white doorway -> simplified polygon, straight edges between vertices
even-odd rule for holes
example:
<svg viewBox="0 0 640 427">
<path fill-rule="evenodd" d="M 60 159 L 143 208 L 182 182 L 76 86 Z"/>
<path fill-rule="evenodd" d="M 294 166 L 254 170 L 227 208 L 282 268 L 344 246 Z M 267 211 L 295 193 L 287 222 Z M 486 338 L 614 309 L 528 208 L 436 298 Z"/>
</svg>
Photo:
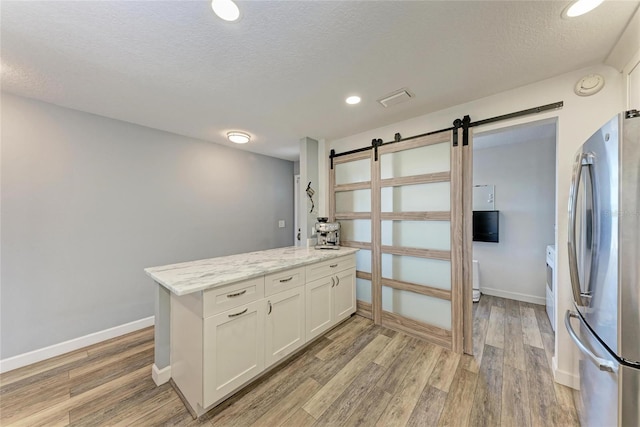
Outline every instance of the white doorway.
<svg viewBox="0 0 640 427">
<path fill-rule="evenodd" d="M 476 133 L 474 137 L 473 158 L 473 185 L 485 187 L 474 194 L 490 194 L 482 208 L 485 212 L 474 211 L 474 219 L 490 218 L 489 211 L 496 211 L 498 234 L 496 240 L 473 237 L 473 259 L 477 261 L 479 289 L 484 294 L 542 305 L 546 303 L 546 261 L 547 247 L 556 241 L 556 144 L 557 126 L 555 118 L 483 133 Z M 476 207 L 481 204 L 474 199 Z"/>
</svg>

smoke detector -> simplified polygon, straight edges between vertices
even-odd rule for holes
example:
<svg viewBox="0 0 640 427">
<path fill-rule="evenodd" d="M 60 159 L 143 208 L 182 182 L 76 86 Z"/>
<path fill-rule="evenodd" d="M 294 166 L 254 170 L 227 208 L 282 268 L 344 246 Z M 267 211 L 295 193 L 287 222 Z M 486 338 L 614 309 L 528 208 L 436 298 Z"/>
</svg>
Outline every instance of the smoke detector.
<svg viewBox="0 0 640 427">
<path fill-rule="evenodd" d="M 414 95 L 406 89 L 404 88 L 396 91 L 384 97 L 377 100 L 383 107 L 387 108 L 410 100 Z"/>
<path fill-rule="evenodd" d="M 580 96 L 590 96 L 595 94 L 601 90 L 604 87 L 605 81 L 603 76 L 599 74 L 591 74 L 581 78 L 576 84 L 574 90 L 575 93 Z"/>
</svg>

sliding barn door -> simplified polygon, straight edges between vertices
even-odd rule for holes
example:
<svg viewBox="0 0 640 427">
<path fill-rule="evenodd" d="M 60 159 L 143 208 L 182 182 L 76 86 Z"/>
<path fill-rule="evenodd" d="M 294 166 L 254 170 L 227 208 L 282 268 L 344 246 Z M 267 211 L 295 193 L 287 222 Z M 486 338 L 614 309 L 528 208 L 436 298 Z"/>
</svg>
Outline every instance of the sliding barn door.
<svg viewBox="0 0 640 427">
<path fill-rule="evenodd" d="M 461 255 L 462 244 L 461 191 L 461 149 L 452 146 L 451 131 L 379 147 L 378 151 L 380 179 L 373 183 L 374 190 L 380 196 L 380 210 L 376 223 L 380 230 L 380 255 L 373 275 L 380 278 L 378 287 L 381 294 L 381 324 L 418 335 L 449 348 L 455 348 L 457 321 L 462 321 L 456 285 L 461 283 L 462 270 Z"/>
<path fill-rule="evenodd" d="M 334 167 L 331 171 L 330 186 L 333 190 L 331 211 L 333 218 L 341 222 L 343 245 L 361 248 L 358 258 L 357 271 L 358 282 L 357 295 L 359 313 L 371 318 L 377 323 L 421 337 L 458 352 L 463 350 L 463 243 L 462 197 L 463 181 L 462 144 L 454 147 L 452 141 L 452 130 L 440 133 L 384 145 L 367 151 L 334 158 Z"/>
<path fill-rule="evenodd" d="M 338 220 L 341 224 L 341 245 L 346 246 L 360 248 L 356 256 L 356 283 L 357 305 L 358 313 L 372 319 L 372 260 L 372 236 L 373 232 L 372 211 L 372 165 L 370 152 L 366 151 L 341 157 L 334 159 L 334 165 L 329 174 L 330 184 L 333 193 L 330 198 L 330 221 Z"/>
</svg>

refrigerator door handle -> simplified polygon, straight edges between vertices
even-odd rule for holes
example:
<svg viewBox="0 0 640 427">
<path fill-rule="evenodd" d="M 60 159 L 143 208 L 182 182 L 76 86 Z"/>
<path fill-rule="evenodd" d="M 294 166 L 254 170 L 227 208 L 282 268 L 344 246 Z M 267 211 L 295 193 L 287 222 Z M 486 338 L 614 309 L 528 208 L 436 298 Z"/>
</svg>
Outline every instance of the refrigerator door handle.
<svg viewBox="0 0 640 427">
<path fill-rule="evenodd" d="M 565 317 L 565 325 L 570 336 L 580 351 L 588 357 L 599 369 L 599 370 L 604 371 L 616 373 L 618 369 L 616 365 L 612 362 L 598 357 L 589 350 L 582 342 L 575 332 L 570 322 L 570 318 L 580 318 L 578 314 L 569 310 L 567 310 Z"/>
<path fill-rule="evenodd" d="M 574 301 L 580 305 L 585 306 L 589 306 L 591 295 L 590 291 L 582 292 L 578 270 L 576 240 L 576 222 L 577 218 L 576 214 L 578 198 L 577 195 L 583 167 L 593 165 L 594 157 L 592 153 L 581 153 L 576 159 L 573 172 L 569 196 L 569 219 L 568 242 L 568 251 L 570 278 Z M 596 203 L 593 184 L 593 174 L 591 175 L 592 183 L 592 196 L 594 204 Z"/>
</svg>

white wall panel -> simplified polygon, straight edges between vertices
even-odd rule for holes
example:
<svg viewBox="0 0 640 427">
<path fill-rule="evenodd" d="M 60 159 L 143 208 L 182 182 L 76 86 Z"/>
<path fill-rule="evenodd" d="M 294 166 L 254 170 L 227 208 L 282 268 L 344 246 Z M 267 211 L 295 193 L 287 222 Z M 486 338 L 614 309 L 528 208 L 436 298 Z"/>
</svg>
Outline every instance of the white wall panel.
<svg viewBox="0 0 640 427">
<path fill-rule="evenodd" d="M 348 241 L 371 242 L 371 220 L 340 220 L 341 227 L 340 232 L 340 237 L 341 241 Z"/>
<path fill-rule="evenodd" d="M 451 305 L 449 301 L 383 286 L 382 289 L 382 309 L 386 311 L 394 313 L 419 321 L 443 328 L 449 330 L 451 329 Z"/>
<path fill-rule="evenodd" d="M 372 303 L 372 298 L 371 281 L 359 278 L 356 278 L 356 296 L 357 300 L 363 301 L 368 303 Z"/>
<path fill-rule="evenodd" d="M 337 192 L 336 191 L 335 206 L 336 213 L 349 212 L 371 212 L 371 189 L 364 189 L 360 190 Z"/>
<path fill-rule="evenodd" d="M 334 164 L 335 174 L 335 181 L 336 185 L 366 181 L 370 181 L 371 177 L 370 159 L 364 159 L 343 163 Z"/>
<path fill-rule="evenodd" d="M 382 277 L 427 286 L 450 290 L 451 288 L 451 265 L 450 261 L 421 258 L 388 254 L 382 254 Z"/>
<path fill-rule="evenodd" d="M 450 185 L 447 181 L 441 183 L 437 183 L 410 185 L 395 187 L 386 187 L 381 189 L 381 208 L 382 212 L 432 211 L 450 211 Z"/>
<path fill-rule="evenodd" d="M 435 144 L 381 155 L 381 178 L 383 179 L 409 176 L 441 172 L 445 172 L 450 170 L 450 145 L 447 141 L 446 143 Z"/>
<path fill-rule="evenodd" d="M 381 226 L 381 237 L 382 245 L 389 246 L 397 246 L 427 249 L 446 250 L 450 250 L 451 235 L 450 226 L 450 221 L 382 221 Z"/>
</svg>

